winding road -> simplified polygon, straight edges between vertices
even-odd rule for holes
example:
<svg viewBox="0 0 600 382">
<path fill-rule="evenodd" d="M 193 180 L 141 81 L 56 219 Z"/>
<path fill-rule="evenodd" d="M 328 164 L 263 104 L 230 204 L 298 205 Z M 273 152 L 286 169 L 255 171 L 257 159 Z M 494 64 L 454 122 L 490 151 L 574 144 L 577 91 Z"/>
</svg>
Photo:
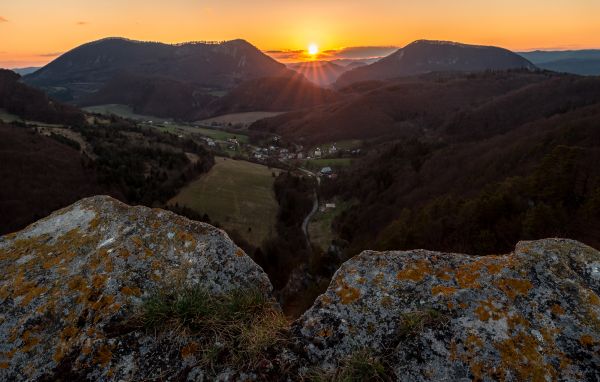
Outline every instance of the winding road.
<svg viewBox="0 0 600 382">
<path fill-rule="evenodd" d="M 315 188 L 313 198 L 314 198 L 312 211 L 307 215 L 302 224 L 302 230 L 304 233 L 307 242 L 307 246 L 309 249 L 312 248 L 308 231 L 308 225 L 311 219 L 317 211 L 319 206 L 317 193 Z"/>
</svg>

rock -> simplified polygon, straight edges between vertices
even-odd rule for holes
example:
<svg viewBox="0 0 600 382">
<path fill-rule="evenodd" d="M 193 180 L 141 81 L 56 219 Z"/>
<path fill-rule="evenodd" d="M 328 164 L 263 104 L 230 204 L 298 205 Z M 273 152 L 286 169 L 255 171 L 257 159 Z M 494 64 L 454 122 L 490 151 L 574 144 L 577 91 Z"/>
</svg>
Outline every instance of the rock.
<svg viewBox="0 0 600 382">
<path fill-rule="evenodd" d="M 392 379 L 412 381 L 523 380 L 539 381 L 554 380 L 600 380 L 600 252 L 572 240 L 553 239 L 519 243 L 513 254 L 481 257 L 416 250 L 405 252 L 365 252 L 345 263 L 335 274 L 329 288 L 291 328 L 272 303 L 272 287 L 265 273 L 220 230 L 206 224 L 194 222 L 162 210 L 127 206 L 108 197 L 87 198 L 34 224 L 19 233 L 0 237 L 0 381 L 89 380 L 110 381 L 133 380 L 199 381 L 210 380 L 301 380 L 315 372 L 322 377 L 327 371 L 348 376 L 349 359 L 360 353 L 362 360 L 379 362 Z M 245 321 L 219 322 L 207 330 L 163 324 L 153 331 L 139 325 L 134 317 L 157 291 L 194 287 L 218 297 L 248 288 L 269 306 L 263 311 L 245 310 Z M 209 297 L 205 294 L 196 294 L 193 301 Z"/>
<path fill-rule="evenodd" d="M 294 323 L 292 330 L 310 363 L 324 369 L 334 369 L 345 359 L 357 351 L 367 349 L 382 357 L 393 371 L 397 379 L 410 381 L 501 380 L 516 381 L 583 380 L 600 381 L 600 252 L 577 242 L 559 238 L 519 243 L 514 253 L 508 255 L 480 257 L 432 252 L 421 250 L 402 252 L 364 252 L 344 264 L 335 275 L 328 289 L 302 317 Z"/>
<path fill-rule="evenodd" d="M 185 350 L 190 341 L 178 331 L 157 336 L 126 325 L 127 319 L 148 295 L 163 288 L 200 286 L 213 293 L 218 294 L 250 286 L 270 298 L 272 288 L 266 274 L 220 230 L 206 224 L 194 222 L 169 212 L 143 207 L 130 207 L 108 197 L 95 197 L 85 199 L 42 220 L 17 233 L 0 237 L 0 379 L 6 381 L 72 379 L 108 380 L 183 379 L 193 369 L 194 379 L 203 379 L 203 372 L 195 366 L 193 357 L 185 357 Z"/>
</svg>

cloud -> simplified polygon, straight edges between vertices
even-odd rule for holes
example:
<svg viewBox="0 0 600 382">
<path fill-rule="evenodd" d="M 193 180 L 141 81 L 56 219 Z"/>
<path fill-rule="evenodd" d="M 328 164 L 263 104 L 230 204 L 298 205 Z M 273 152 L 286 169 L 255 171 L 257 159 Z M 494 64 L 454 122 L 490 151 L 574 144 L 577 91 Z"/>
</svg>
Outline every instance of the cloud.
<svg viewBox="0 0 600 382">
<path fill-rule="evenodd" d="M 56 57 L 61 55 L 65 52 L 51 52 L 49 53 L 45 53 L 39 54 L 36 56 L 41 57 Z"/>
<path fill-rule="evenodd" d="M 90 24 L 86 21 L 79 21 L 75 24 L 79 26 L 84 26 Z"/>
<path fill-rule="evenodd" d="M 334 50 L 328 50 L 323 52 L 323 56 L 329 56 L 335 59 L 361 59 L 376 58 L 388 56 L 400 48 L 393 46 L 359 46 L 357 47 L 347 47 L 342 49 Z"/>
<path fill-rule="evenodd" d="M 5 18 L 1 16 L 0 17 L 0 23 L 4 23 L 9 21 Z"/>
<path fill-rule="evenodd" d="M 303 55 L 305 54 L 305 50 L 271 50 L 263 52 L 279 61 L 288 61 L 301 60 Z"/>
<path fill-rule="evenodd" d="M 327 50 L 320 53 L 316 59 L 325 60 L 350 59 L 352 60 L 380 58 L 389 55 L 400 48 L 393 46 L 358 46 L 356 47 L 350 47 L 334 50 Z M 309 58 L 305 50 L 271 50 L 263 52 L 277 60 L 287 62 L 302 61 Z"/>
</svg>

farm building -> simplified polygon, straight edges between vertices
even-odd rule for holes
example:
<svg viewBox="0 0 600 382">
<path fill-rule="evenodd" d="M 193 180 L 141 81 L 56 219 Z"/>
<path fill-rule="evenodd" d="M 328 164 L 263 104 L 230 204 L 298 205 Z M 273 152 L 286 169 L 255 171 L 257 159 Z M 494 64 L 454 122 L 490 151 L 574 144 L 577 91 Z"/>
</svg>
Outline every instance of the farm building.
<svg viewBox="0 0 600 382">
<path fill-rule="evenodd" d="M 329 175 L 333 173 L 333 171 L 331 167 L 323 167 L 320 172 L 321 172 L 321 174 L 325 175 Z"/>
</svg>

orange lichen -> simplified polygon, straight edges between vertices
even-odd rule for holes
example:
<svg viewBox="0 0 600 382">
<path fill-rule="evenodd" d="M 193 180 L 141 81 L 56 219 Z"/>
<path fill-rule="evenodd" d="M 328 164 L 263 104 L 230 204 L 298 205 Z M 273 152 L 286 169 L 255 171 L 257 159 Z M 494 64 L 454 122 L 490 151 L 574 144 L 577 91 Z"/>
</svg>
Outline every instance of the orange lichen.
<svg viewBox="0 0 600 382">
<path fill-rule="evenodd" d="M 481 321 L 488 321 L 489 319 L 498 320 L 503 317 L 504 313 L 503 311 L 495 306 L 492 301 L 489 300 L 485 301 L 481 301 L 479 306 L 476 307 L 474 312 Z"/>
<path fill-rule="evenodd" d="M 239 257 L 244 257 L 245 255 L 243 251 L 239 248 L 238 248 L 235 253 L 236 256 Z"/>
<path fill-rule="evenodd" d="M 387 308 L 391 307 L 391 306 L 393 302 L 392 298 L 389 296 L 384 296 L 381 300 L 381 305 Z"/>
<path fill-rule="evenodd" d="M 497 287 L 505 293 L 510 299 L 514 300 L 518 296 L 528 295 L 527 294 L 533 287 L 530 281 L 521 279 L 501 279 L 496 282 Z"/>
<path fill-rule="evenodd" d="M 139 236 L 135 236 L 131 238 L 131 242 L 132 240 L 138 247 L 142 247 L 143 246 L 143 242 L 141 238 Z"/>
<path fill-rule="evenodd" d="M 61 331 L 60 335 L 61 341 L 67 342 L 69 340 L 77 334 L 78 334 L 78 330 L 77 327 L 73 326 L 68 326 Z"/>
<path fill-rule="evenodd" d="M 445 281 L 449 281 L 452 280 L 452 272 L 450 268 L 444 268 L 436 272 L 436 277 L 440 279 Z"/>
<path fill-rule="evenodd" d="M 581 345 L 586 347 L 590 347 L 594 345 L 596 341 L 594 339 L 591 335 L 584 335 L 580 337 L 579 341 L 581 344 Z"/>
<path fill-rule="evenodd" d="M 489 274 L 494 275 L 498 274 L 504 268 L 504 264 L 495 263 L 491 263 L 486 265 L 487 270 Z"/>
<path fill-rule="evenodd" d="M 187 358 L 193 356 L 198 352 L 199 348 L 199 346 L 197 342 L 192 341 L 183 347 L 181 348 L 180 353 L 182 358 Z"/>
<path fill-rule="evenodd" d="M 437 285 L 432 288 L 432 295 L 436 295 L 441 294 L 444 296 L 448 296 L 453 294 L 456 292 L 456 288 L 454 287 L 445 286 L 441 285 Z"/>
<path fill-rule="evenodd" d="M 476 262 L 472 263 L 466 264 L 456 270 L 455 279 L 460 288 L 482 288 L 478 281 L 480 275 L 479 271 L 483 265 L 481 262 Z"/>
<path fill-rule="evenodd" d="M 127 259 L 130 255 L 130 252 L 126 249 L 122 248 L 120 249 L 119 250 L 119 256 L 123 258 L 123 259 Z"/>
<path fill-rule="evenodd" d="M 99 289 L 103 287 L 104 287 L 105 284 L 107 279 L 108 279 L 108 276 L 104 274 L 96 274 L 98 275 L 94 275 L 92 279 L 92 285 L 95 289 Z"/>
<path fill-rule="evenodd" d="M 141 295 L 141 291 L 139 287 L 130 287 L 126 286 L 122 288 L 121 289 L 121 293 L 127 296 L 134 296 L 138 297 Z"/>
<path fill-rule="evenodd" d="M 423 260 L 419 260 L 409 264 L 402 270 L 398 272 L 396 278 L 402 281 L 409 281 L 418 282 L 423 280 L 427 274 L 431 273 L 431 269 L 430 265 L 427 261 Z"/>
<path fill-rule="evenodd" d="M 357 300 L 360 296 L 360 291 L 357 289 L 347 285 L 348 284 L 343 284 L 337 292 L 336 292 L 339 297 L 341 300 L 342 304 L 348 304 L 352 303 Z"/>
<path fill-rule="evenodd" d="M 31 351 L 40 341 L 40 339 L 34 336 L 33 335 L 29 330 L 26 330 L 21 337 L 21 338 L 23 342 L 23 346 L 20 350 L 25 353 Z"/>
<path fill-rule="evenodd" d="M 539 352 L 540 345 L 533 336 L 524 333 L 521 331 L 516 334 L 501 342 L 494 345 L 500 353 L 502 367 L 500 371 L 502 379 L 506 379 L 506 372 L 509 370 L 516 380 L 524 380 L 537 382 L 541 382 L 549 380 L 556 380 L 558 373 L 552 364 L 545 361 L 544 356 Z"/>
<path fill-rule="evenodd" d="M 324 337 L 330 337 L 333 333 L 332 329 L 330 328 L 325 328 L 321 330 L 317 333 L 317 336 Z"/>
<path fill-rule="evenodd" d="M 560 304 L 554 304 L 550 307 L 550 311 L 556 316 L 564 315 L 565 311 Z"/>
<path fill-rule="evenodd" d="M 382 283 L 385 278 L 385 277 L 383 273 L 378 273 L 373 279 L 373 283 L 377 285 L 381 283 Z"/>
<path fill-rule="evenodd" d="M 105 344 L 104 344 L 99 347 L 99 348 L 96 355 L 95 360 L 94 360 L 96 364 L 100 364 L 104 367 L 111 361 L 112 357 L 112 351 L 109 345 Z"/>
<path fill-rule="evenodd" d="M 0 362 L 0 369 L 8 369 L 10 365 L 8 362 Z"/>
</svg>

